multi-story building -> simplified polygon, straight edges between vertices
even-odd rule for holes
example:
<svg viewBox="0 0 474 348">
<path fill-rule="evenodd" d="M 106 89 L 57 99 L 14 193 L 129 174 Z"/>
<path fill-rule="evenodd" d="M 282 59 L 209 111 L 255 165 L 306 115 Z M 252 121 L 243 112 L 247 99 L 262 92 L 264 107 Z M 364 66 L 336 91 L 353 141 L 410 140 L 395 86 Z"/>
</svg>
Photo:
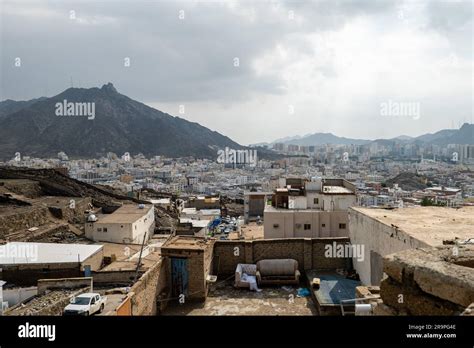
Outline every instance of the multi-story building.
<svg viewBox="0 0 474 348">
<path fill-rule="evenodd" d="M 324 179 L 318 178 L 311 181 L 299 178 L 287 178 L 285 187 L 277 188 L 272 197 L 272 205 L 265 205 L 264 216 L 264 239 L 274 238 L 321 237 L 348 236 L 348 216 L 347 211 L 349 207 L 356 205 L 356 189 L 354 185 L 343 179 Z"/>
</svg>

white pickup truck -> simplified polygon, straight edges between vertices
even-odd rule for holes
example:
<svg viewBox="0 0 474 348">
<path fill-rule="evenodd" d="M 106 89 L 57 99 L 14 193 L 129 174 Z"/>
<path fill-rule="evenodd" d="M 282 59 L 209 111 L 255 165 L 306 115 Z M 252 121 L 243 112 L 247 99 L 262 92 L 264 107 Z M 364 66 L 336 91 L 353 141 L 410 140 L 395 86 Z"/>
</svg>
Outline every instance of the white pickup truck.
<svg viewBox="0 0 474 348">
<path fill-rule="evenodd" d="M 97 293 L 83 293 L 71 299 L 71 303 L 67 305 L 64 309 L 64 315 L 80 315 L 87 316 L 92 315 L 96 313 L 101 313 L 104 309 L 108 297 L 103 297 Z"/>
</svg>

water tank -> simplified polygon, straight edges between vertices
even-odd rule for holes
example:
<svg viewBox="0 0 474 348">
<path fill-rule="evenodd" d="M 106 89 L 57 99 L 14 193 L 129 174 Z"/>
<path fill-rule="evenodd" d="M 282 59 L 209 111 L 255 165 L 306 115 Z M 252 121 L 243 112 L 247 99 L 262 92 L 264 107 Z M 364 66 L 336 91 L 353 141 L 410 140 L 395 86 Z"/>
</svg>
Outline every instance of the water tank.
<svg viewBox="0 0 474 348">
<path fill-rule="evenodd" d="M 98 220 L 96 216 L 97 215 L 91 214 L 89 216 L 88 214 L 87 221 L 90 222 L 96 222 Z"/>
</svg>

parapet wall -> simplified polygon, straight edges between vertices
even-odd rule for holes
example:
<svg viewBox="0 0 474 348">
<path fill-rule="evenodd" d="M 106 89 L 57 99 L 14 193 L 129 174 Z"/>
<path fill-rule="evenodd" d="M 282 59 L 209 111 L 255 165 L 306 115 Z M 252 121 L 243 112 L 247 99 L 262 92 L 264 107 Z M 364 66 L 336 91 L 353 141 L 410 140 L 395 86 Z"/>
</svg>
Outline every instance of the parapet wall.
<svg viewBox="0 0 474 348">
<path fill-rule="evenodd" d="M 39 295 L 43 295 L 48 291 L 62 289 L 76 289 L 81 288 L 90 287 L 92 283 L 92 277 L 80 277 L 78 278 L 72 278 L 50 279 L 42 279 L 38 280 L 37 290 Z"/>
<path fill-rule="evenodd" d="M 157 307 L 157 300 L 167 287 L 167 280 L 165 264 L 161 258 L 160 260 L 144 273 L 136 283 L 132 287 L 124 300 L 111 315 L 131 315 L 135 316 L 146 315 L 156 315 L 158 310 Z M 166 304 L 165 300 L 162 304 Z"/>
<path fill-rule="evenodd" d="M 474 302 L 474 246 L 443 246 L 443 247 L 408 250 L 389 255 L 384 258 L 384 271 L 387 276 L 382 282 L 380 288 L 380 294 L 384 305 L 376 307 L 374 313 L 384 315 L 459 315 Z"/>
<path fill-rule="evenodd" d="M 272 239 L 266 240 L 240 241 L 216 241 L 214 245 L 214 271 L 220 276 L 233 275 L 238 263 L 250 263 L 254 264 L 260 260 L 265 259 L 270 259 L 289 258 L 297 260 L 300 270 L 315 269 L 328 270 L 333 269 L 346 269 L 351 267 L 351 258 L 341 257 L 325 257 L 325 251 L 326 245 L 333 245 L 334 241 L 336 245 L 349 243 L 349 238 L 343 237 L 331 237 L 327 238 L 312 238 Z"/>
</svg>

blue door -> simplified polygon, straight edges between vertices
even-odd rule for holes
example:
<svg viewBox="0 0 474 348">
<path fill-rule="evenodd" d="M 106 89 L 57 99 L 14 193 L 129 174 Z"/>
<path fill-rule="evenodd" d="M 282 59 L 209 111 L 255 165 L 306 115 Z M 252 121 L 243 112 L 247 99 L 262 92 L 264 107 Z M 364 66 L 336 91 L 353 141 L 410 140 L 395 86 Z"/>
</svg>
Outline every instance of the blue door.
<svg viewBox="0 0 474 348">
<path fill-rule="evenodd" d="M 187 259 L 183 258 L 171 258 L 172 278 L 172 293 L 173 297 L 178 297 L 182 295 L 188 296 L 188 276 Z"/>
</svg>

